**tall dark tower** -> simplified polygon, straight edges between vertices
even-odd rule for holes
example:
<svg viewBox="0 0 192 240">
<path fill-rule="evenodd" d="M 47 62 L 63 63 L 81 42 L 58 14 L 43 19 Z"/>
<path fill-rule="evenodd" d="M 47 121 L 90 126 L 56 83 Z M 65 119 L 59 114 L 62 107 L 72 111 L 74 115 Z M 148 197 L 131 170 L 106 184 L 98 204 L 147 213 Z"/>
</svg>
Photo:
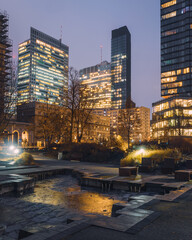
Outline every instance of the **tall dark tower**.
<svg viewBox="0 0 192 240">
<path fill-rule="evenodd" d="M 191 56 L 192 52 L 192 40 L 191 36 L 192 32 L 192 1 L 186 0 L 161 0 L 161 96 L 165 98 L 173 96 L 192 96 L 192 60 Z"/>
<path fill-rule="evenodd" d="M 112 31 L 111 49 L 111 74 L 112 94 L 111 98 L 112 102 L 112 109 L 122 109 L 126 107 L 126 104 L 129 99 L 131 99 L 131 35 L 129 31 L 126 26 L 125 26 L 118 29 L 116 29 Z"/>
<path fill-rule="evenodd" d="M 152 104 L 153 108 L 152 121 L 152 138 L 161 141 L 168 141 L 180 137 L 192 138 L 192 57 L 191 59 L 192 51 L 192 36 L 191 38 L 192 30 L 192 0 L 161 0 L 161 95 L 164 99 Z"/>
<path fill-rule="evenodd" d="M 11 71 L 12 65 L 11 67 L 12 49 L 12 41 L 9 39 L 8 34 L 8 26 L 9 20 L 8 16 L 6 12 L 0 12 L 0 125 L 2 125 L 5 118 L 5 107 L 7 106 L 8 102 L 9 85 L 11 80 Z"/>
</svg>

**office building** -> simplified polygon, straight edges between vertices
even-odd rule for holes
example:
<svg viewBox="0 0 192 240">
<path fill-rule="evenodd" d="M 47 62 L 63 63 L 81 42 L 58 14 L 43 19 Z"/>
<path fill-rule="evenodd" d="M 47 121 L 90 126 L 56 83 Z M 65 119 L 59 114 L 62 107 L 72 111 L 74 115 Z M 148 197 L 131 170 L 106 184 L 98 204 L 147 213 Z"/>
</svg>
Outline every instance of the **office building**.
<svg viewBox="0 0 192 240">
<path fill-rule="evenodd" d="M 63 93 L 63 88 L 67 89 L 68 85 L 68 58 L 69 50 L 68 46 L 64 45 L 61 41 L 54 38 L 31 27 L 30 32 L 30 38 L 23 43 L 19 44 L 18 67 L 18 102 L 19 104 L 36 101 L 39 102 L 53 104 L 60 104 Z"/>
<path fill-rule="evenodd" d="M 112 31 L 111 48 L 111 87 L 112 91 L 111 93 L 112 109 L 121 109 L 126 108 L 126 104 L 127 100 L 131 99 L 131 36 L 129 31 L 126 26 L 116 29 Z"/>
<path fill-rule="evenodd" d="M 192 45 L 192 38 L 189 36 L 192 32 L 192 20 L 191 16 L 192 12 L 191 1 L 187 0 L 161 0 L 161 96 L 165 98 L 177 95 L 178 96 L 192 96 L 192 61 L 191 57 L 192 51 L 191 47 Z"/>
<path fill-rule="evenodd" d="M 192 137 L 192 80 L 191 76 L 192 70 L 191 66 L 192 62 L 191 57 L 192 52 L 191 48 L 192 42 L 190 35 L 192 31 L 192 21 L 191 16 L 192 10 L 190 1 L 178 0 L 161 0 L 161 96 L 166 99 L 153 103 L 152 125 L 152 138 L 161 141 L 167 141 L 171 138 L 180 137 Z"/>
<path fill-rule="evenodd" d="M 88 104 L 88 106 L 92 107 L 95 109 L 110 109 L 111 107 L 111 72 L 110 65 L 111 64 L 106 61 L 101 62 L 103 63 L 94 66 L 82 69 L 79 72 L 82 87 L 83 86 L 85 86 L 85 95 L 87 92 L 88 100 L 87 98 Z"/>
<path fill-rule="evenodd" d="M 174 96 L 176 97 L 171 97 L 155 103 L 153 103 L 152 127 L 152 138 L 155 139 L 163 140 L 167 141 L 170 137 L 183 136 L 192 137 L 192 98 L 188 97 L 184 97 Z"/>
</svg>

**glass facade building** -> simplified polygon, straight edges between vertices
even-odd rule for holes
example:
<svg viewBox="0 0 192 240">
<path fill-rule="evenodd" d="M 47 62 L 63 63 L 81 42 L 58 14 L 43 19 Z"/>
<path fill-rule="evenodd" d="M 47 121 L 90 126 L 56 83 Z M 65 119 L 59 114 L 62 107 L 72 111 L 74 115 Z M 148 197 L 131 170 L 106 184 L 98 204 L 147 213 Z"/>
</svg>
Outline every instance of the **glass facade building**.
<svg viewBox="0 0 192 240">
<path fill-rule="evenodd" d="M 192 31 L 192 0 L 161 0 L 161 96 L 166 99 L 153 103 L 152 126 L 152 138 L 155 139 L 167 141 L 172 137 L 192 137 L 192 61 L 191 57 L 192 51 L 192 39 L 191 35 Z"/>
<path fill-rule="evenodd" d="M 18 95 L 18 104 L 35 101 L 40 102 L 52 104 L 60 104 L 60 98 L 63 93 L 63 89 L 68 87 L 68 58 L 69 50 L 68 46 L 64 45 L 61 41 L 56 39 L 33 28 L 30 28 L 30 39 L 24 42 L 19 45 L 18 62 L 18 81 L 17 85 Z"/>
<path fill-rule="evenodd" d="M 153 139 L 162 139 L 166 140 L 170 137 L 181 136 L 185 136 L 192 137 L 192 98 L 190 97 L 183 97 L 175 96 L 167 99 L 165 99 L 155 103 L 153 103 L 152 128 Z"/>
<path fill-rule="evenodd" d="M 192 96 L 192 61 L 191 57 L 192 51 L 192 39 L 191 35 L 192 31 L 192 0 L 161 0 L 161 96 L 165 98 L 177 95 L 178 96 Z"/>
<path fill-rule="evenodd" d="M 112 109 L 122 109 L 126 107 L 126 103 L 128 99 L 131 99 L 131 36 L 129 31 L 126 26 L 125 26 L 118 29 L 116 29 L 112 31 L 111 49 L 111 86 L 112 90 L 111 94 L 112 94 L 111 98 L 112 104 Z"/>
<path fill-rule="evenodd" d="M 88 101 L 90 101 L 89 107 L 93 102 L 94 104 L 94 109 L 110 109 L 111 107 L 111 64 L 106 61 L 101 62 L 103 63 L 94 66 L 82 69 L 79 72 L 79 74 L 82 86 L 86 86 L 86 91 L 90 92 L 89 93 L 88 95 L 89 97 Z"/>
</svg>

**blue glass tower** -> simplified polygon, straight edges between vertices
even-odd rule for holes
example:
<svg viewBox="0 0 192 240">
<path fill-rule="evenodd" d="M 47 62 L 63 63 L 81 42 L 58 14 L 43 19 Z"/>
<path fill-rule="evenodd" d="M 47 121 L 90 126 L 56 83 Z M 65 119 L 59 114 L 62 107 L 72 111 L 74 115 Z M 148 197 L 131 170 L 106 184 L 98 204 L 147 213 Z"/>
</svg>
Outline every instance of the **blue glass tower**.
<svg viewBox="0 0 192 240">
<path fill-rule="evenodd" d="M 127 101 L 131 99 L 131 36 L 129 31 L 126 26 L 125 26 L 118 29 L 116 29 L 112 31 L 111 49 L 111 82 L 112 94 L 111 98 L 112 104 L 112 109 L 122 109 L 126 108 L 126 105 Z"/>
</svg>

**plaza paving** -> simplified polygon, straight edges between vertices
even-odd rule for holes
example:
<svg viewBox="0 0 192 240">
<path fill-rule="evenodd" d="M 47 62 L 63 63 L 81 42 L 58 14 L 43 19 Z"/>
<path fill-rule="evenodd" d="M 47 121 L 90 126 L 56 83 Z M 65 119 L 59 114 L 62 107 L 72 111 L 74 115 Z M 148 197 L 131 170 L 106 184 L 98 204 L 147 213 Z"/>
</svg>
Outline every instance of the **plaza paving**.
<svg viewBox="0 0 192 240">
<path fill-rule="evenodd" d="M 27 202 L 19 198 L 15 198 L 1 197 L 0 202 L 0 223 L 6 226 L 5 234 L 0 236 L 0 240 L 9 240 L 18 239 L 19 230 L 30 232 L 32 235 L 26 238 L 27 240 L 50 239 L 58 240 L 61 239 L 91 239 L 95 240 L 100 239 L 142 239 L 165 240 L 163 239 L 177 240 L 192 239 L 192 232 L 191 228 L 192 220 L 192 208 L 191 204 L 192 198 L 191 184 L 187 184 L 183 189 L 175 191 L 163 196 L 157 194 L 152 196 L 146 196 L 146 194 L 138 194 L 131 198 L 127 204 L 117 206 L 116 216 L 111 218 L 103 216 L 99 216 L 86 214 L 80 214 L 58 205 L 58 206 L 42 203 Z M 109 165 L 101 165 L 88 163 L 84 163 L 54 160 L 43 156 L 36 155 L 35 158 L 40 167 L 28 169 L 9 169 L 0 171 L 0 175 L 1 179 L 6 178 L 10 174 L 26 174 L 31 172 L 40 171 L 40 169 L 51 169 L 65 167 L 69 167 L 88 174 L 119 175 L 117 166 Z"/>
</svg>

